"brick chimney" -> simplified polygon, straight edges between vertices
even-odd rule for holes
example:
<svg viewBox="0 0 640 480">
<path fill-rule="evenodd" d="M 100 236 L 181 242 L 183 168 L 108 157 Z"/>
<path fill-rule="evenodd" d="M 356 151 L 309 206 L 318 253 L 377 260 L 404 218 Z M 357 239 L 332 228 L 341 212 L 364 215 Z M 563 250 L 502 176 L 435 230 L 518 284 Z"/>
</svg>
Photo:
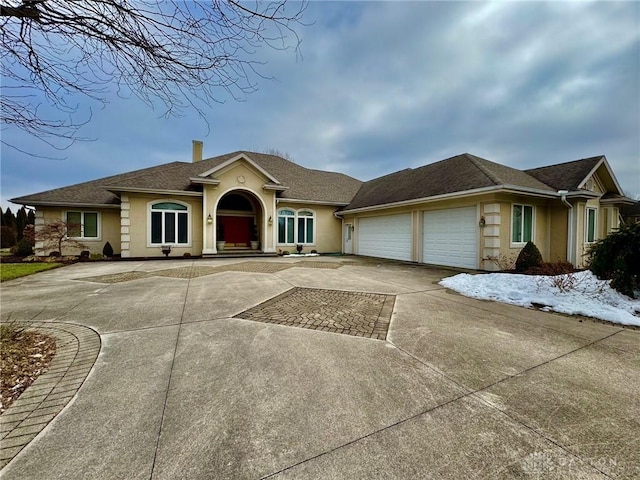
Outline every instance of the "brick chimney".
<svg viewBox="0 0 640 480">
<path fill-rule="evenodd" d="M 192 162 L 195 163 L 201 161 L 203 157 L 203 142 L 198 140 L 192 140 Z"/>
</svg>

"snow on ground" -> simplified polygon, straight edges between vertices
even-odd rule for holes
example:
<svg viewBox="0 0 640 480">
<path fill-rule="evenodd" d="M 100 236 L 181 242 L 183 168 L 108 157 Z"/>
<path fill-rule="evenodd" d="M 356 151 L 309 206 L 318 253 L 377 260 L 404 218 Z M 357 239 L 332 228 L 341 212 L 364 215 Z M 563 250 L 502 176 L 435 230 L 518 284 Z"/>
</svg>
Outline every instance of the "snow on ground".
<svg viewBox="0 0 640 480">
<path fill-rule="evenodd" d="M 598 280 L 589 270 L 572 274 L 556 276 L 540 276 L 498 273 L 473 275 L 469 274 L 460 274 L 443 279 L 440 284 L 468 297 L 491 300 L 526 307 L 545 305 L 541 310 L 592 317 L 621 324 L 640 326 L 640 300 L 634 300 L 610 288 L 609 281 Z"/>
</svg>

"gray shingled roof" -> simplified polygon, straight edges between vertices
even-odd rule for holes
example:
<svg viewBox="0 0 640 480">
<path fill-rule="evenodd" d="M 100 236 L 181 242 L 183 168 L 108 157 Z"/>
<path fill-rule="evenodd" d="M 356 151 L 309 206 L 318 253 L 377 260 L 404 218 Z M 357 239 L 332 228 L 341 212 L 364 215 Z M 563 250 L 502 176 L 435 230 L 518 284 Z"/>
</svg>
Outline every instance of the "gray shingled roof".
<svg viewBox="0 0 640 480">
<path fill-rule="evenodd" d="M 492 162 L 470 154 L 466 153 L 451 158 L 417 168 L 404 170 L 365 182 L 346 209 L 347 210 L 405 201 L 499 185 L 506 185 L 553 192 L 552 188 L 522 171 Z"/>
<path fill-rule="evenodd" d="M 209 170 L 240 154 L 245 154 L 289 189 L 281 193 L 279 197 L 324 202 L 349 203 L 363 182 L 343 174 L 310 169 L 301 166 L 277 156 L 259 153 L 238 151 L 193 163 L 179 162 L 170 163 L 43 192 L 12 199 L 13 203 L 28 204 L 92 204 L 117 205 L 120 201 L 110 190 L 117 191 L 119 187 L 179 191 L 201 191 L 201 186 L 192 184 L 189 179 Z"/>
<path fill-rule="evenodd" d="M 466 153 L 444 160 L 417 168 L 404 170 L 371 180 L 365 183 L 343 174 L 306 168 L 278 156 L 252 152 L 238 151 L 193 163 L 175 162 L 135 171 L 13 199 L 14 203 L 29 204 L 68 204 L 119 205 L 120 199 L 110 191 L 116 191 L 120 188 L 184 191 L 189 192 L 201 190 L 201 186 L 193 183 L 189 180 L 243 153 L 289 189 L 279 193 L 279 198 L 286 198 L 320 202 L 349 204 L 347 210 L 393 203 L 495 186 L 512 186 L 542 191 L 575 190 L 600 160 L 602 156 L 522 171 Z"/>
<path fill-rule="evenodd" d="M 554 165 L 525 170 L 525 172 L 557 190 L 566 190 L 570 191 L 578 189 L 579 184 L 583 181 L 596 165 L 604 156 L 600 156 L 592 157 Z"/>
</svg>

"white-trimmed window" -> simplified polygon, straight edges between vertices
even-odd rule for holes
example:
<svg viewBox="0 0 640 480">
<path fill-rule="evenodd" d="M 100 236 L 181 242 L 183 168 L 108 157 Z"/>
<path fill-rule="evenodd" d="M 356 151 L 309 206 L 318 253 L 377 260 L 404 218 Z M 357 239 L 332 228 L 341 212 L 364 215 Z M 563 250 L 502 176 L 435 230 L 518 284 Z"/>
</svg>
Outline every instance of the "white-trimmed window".
<svg viewBox="0 0 640 480">
<path fill-rule="evenodd" d="M 513 204 L 512 207 L 512 218 L 511 241 L 513 243 L 525 243 L 529 241 L 533 241 L 534 209 L 534 207 L 529 205 Z"/>
<path fill-rule="evenodd" d="M 312 210 L 304 209 L 297 211 L 285 208 L 278 211 L 278 236 L 277 240 L 278 244 L 290 245 L 299 244 L 312 245 L 315 241 L 315 214 Z"/>
<path fill-rule="evenodd" d="M 94 239 L 99 239 L 99 212 L 67 211 L 65 214 L 65 219 L 67 231 L 67 236 L 71 238 Z"/>
<path fill-rule="evenodd" d="M 189 244 L 189 219 L 190 209 L 188 205 L 172 201 L 153 202 L 150 206 L 150 245 L 185 245 Z"/>
<path fill-rule="evenodd" d="M 593 208 L 586 208 L 585 217 L 585 243 L 592 243 L 596 241 L 597 215 L 597 209 Z"/>
<path fill-rule="evenodd" d="M 296 242 L 300 244 L 314 244 L 314 226 L 315 222 L 314 220 L 315 216 L 313 212 L 307 210 L 297 211 L 297 219 L 298 225 L 297 240 Z"/>
</svg>

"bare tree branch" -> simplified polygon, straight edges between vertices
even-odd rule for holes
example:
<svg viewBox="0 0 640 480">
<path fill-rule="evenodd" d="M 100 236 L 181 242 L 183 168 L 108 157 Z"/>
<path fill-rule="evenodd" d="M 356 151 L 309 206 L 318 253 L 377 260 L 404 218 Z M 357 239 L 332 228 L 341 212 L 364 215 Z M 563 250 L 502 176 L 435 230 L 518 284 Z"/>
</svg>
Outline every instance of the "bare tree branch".
<svg viewBox="0 0 640 480">
<path fill-rule="evenodd" d="M 241 100 L 256 90 L 255 79 L 264 78 L 260 71 L 262 63 L 254 57 L 262 46 L 280 50 L 292 49 L 298 52 L 300 39 L 294 28 L 300 25 L 307 2 L 290 3 L 286 0 L 246 2 L 213 0 L 184 1 L 174 0 L 0 0 L 1 70 L 3 87 L 1 107 L 3 126 L 16 127 L 37 138 L 65 148 L 78 139 L 78 132 L 91 118 L 78 119 L 82 97 L 105 104 L 110 91 L 124 96 L 131 93 L 153 108 L 159 106 L 166 117 L 182 115 L 186 110 L 194 110 L 205 120 L 205 108 L 228 98 Z"/>
</svg>

